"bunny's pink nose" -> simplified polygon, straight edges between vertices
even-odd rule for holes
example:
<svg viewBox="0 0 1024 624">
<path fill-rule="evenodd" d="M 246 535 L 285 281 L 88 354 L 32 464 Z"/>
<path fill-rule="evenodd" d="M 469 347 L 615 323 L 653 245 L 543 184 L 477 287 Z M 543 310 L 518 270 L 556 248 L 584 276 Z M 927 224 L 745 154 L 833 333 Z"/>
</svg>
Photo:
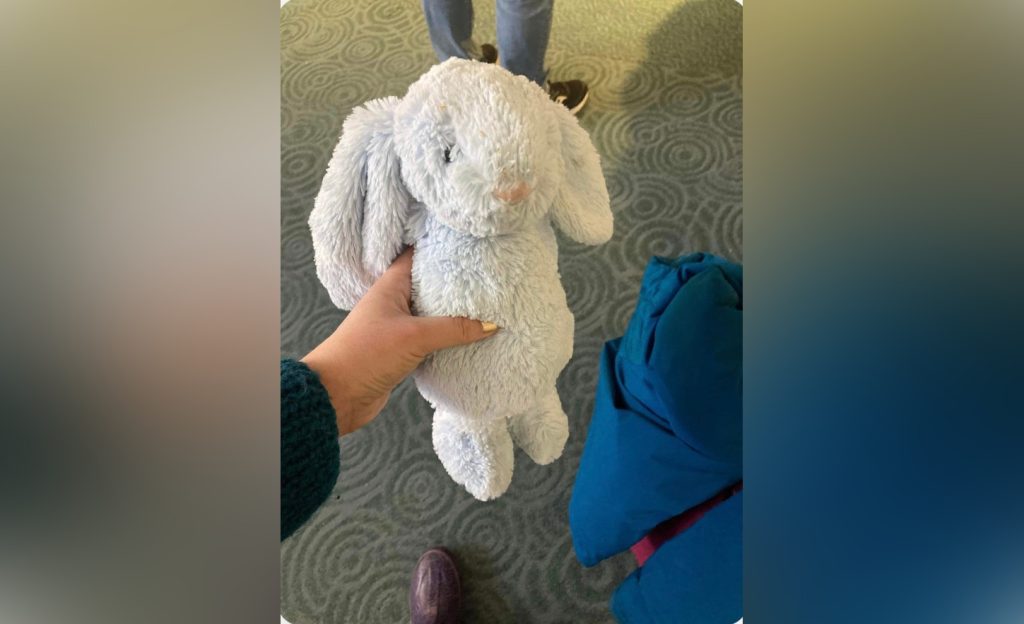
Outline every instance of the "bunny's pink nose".
<svg viewBox="0 0 1024 624">
<path fill-rule="evenodd" d="M 520 181 L 512 187 L 504 191 L 495 189 L 492 195 L 497 199 L 504 202 L 513 203 L 523 200 L 530 194 L 531 190 L 529 186 L 524 182 Z"/>
</svg>

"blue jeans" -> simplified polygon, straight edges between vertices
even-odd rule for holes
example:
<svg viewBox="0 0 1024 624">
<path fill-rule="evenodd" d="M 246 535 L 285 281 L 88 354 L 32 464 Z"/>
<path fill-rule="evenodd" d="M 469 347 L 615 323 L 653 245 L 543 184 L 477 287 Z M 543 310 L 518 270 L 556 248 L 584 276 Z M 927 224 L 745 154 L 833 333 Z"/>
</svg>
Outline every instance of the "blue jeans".
<svg viewBox="0 0 1024 624">
<path fill-rule="evenodd" d="M 550 33 L 553 0 L 496 0 L 497 42 L 501 65 L 512 72 L 526 77 L 544 87 L 547 73 L 544 67 L 544 59 Z M 433 48 L 440 62 L 452 57 L 469 58 L 480 58 L 479 48 L 472 36 L 473 18 L 472 0 L 422 0 Z"/>
</svg>

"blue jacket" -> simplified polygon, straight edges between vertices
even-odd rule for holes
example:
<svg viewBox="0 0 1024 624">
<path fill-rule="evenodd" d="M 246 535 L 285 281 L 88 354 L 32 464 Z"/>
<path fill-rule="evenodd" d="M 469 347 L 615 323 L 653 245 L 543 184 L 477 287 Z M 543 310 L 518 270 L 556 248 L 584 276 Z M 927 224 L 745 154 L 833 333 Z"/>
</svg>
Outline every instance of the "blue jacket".
<svg viewBox="0 0 1024 624">
<path fill-rule="evenodd" d="M 660 523 L 704 502 L 742 480 L 742 267 L 708 254 L 693 254 L 673 260 L 652 258 L 645 272 L 637 305 L 624 336 L 605 344 L 594 410 L 569 509 L 574 546 L 579 560 L 588 567 L 631 547 Z M 742 496 L 740 492 L 707 512 L 696 524 L 667 541 L 620 585 L 612 599 L 612 610 L 621 623 L 656 623 L 732 624 L 742 616 L 742 558 L 741 535 Z"/>
</svg>

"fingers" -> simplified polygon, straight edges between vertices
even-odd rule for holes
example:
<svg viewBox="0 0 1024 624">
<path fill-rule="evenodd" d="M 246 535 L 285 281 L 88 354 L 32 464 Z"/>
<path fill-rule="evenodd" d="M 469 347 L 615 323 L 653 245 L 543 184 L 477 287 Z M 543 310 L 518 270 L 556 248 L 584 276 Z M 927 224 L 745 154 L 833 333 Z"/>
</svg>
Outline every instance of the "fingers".
<svg viewBox="0 0 1024 624">
<path fill-rule="evenodd" d="M 416 321 L 421 330 L 422 347 L 427 353 L 454 346 L 468 344 L 492 336 L 499 328 L 494 323 L 478 321 L 462 317 L 416 317 Z"/>
<path fill-rule="evenodd" d="M 497 325 L 490 322 L 483 322 L 462 317 L 410 317 L 412 338 L 424 355 L 434 351 L 454 346 L 467 344 L 492 336 L 498 329 Z M 411 273 L 414 249 L 410 247 L 400 254 L 374 285 L 373 290 L 401 298 L 407 308 L 411 294 Z"/>
</svg>

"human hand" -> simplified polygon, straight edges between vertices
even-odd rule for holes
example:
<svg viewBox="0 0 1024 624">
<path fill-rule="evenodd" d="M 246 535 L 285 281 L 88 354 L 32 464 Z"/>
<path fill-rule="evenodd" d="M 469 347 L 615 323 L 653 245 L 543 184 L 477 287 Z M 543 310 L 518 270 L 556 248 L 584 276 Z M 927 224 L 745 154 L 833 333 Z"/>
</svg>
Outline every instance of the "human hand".
<svg viewBox="0 0 1024 624">
<path fill-rule="evenodd" d="M 372 421 L 385 405 L 392 389 L 407 376 L 433 351 L 474 342 L 493 335 L 498 329 L 495 324 L 458 317 L 416 317 L 410 313 L 412 248 L 403 252 L 357 304 L 334 333 L 303 358 L 303 362 L 318 374 L 336 411 L 339 432 L 342 436 L 356 430 Z"/>
</svg>

